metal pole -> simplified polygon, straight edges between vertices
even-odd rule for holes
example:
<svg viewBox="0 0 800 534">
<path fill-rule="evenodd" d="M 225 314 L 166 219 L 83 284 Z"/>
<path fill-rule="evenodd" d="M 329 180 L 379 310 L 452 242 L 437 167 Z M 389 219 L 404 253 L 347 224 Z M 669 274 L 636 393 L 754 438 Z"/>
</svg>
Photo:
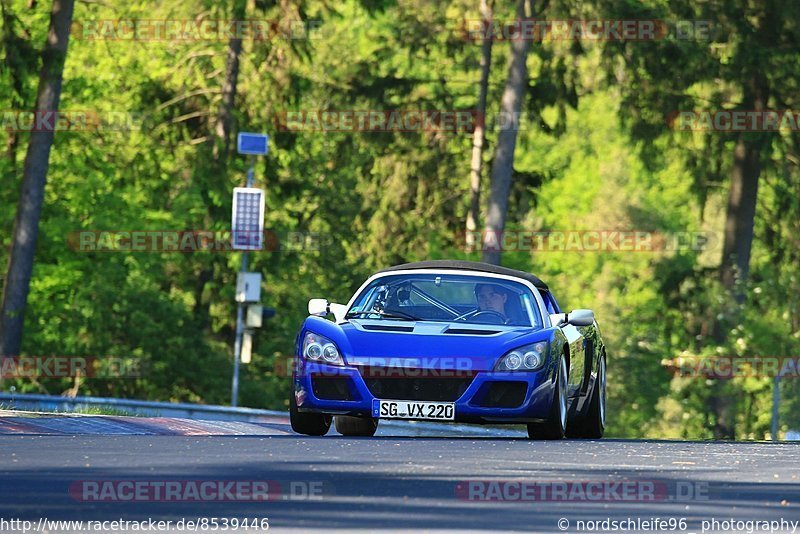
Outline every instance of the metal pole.
<svg viewBox="0 0 800 534">
<path fill-rule="evenodd" d="M 244 333 L 244 303 L 237 303 L 237 318 L 235 334 L 233 375 L 232 380 L 232 392 L 231 407 L 238 407 L 239 377 L 239 373 L 241 354 L 243 331 Z M 250 163 L 247 174 L 247 187 L 252 187 L 254 182 L 254 172 L 255 158 L 250 156 Z M 240 272 L 247 272 L 248 266 L 248 251 L 243 251 L 242 256 Z"/>
<path fill-rule="evenodd" d="M 778 441 L 779 415 L 779 410 L 780 392 L 779 388 L 780 380 L 780 374 L 776 374 L 774 378 L 772 411 L 771 430 L 771 441 Z"/>
</svg>

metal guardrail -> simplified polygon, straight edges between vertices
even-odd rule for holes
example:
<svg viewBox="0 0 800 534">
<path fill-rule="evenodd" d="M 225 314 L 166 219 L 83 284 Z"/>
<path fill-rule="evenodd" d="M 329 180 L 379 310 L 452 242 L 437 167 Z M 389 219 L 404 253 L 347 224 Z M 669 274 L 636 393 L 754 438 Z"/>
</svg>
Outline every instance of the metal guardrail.
<svg viewBox="0 0 800 534">
<path fill-rule="evenodd" d="M 74 398 L 39 394 L 21 394 L 0 392 L 0 408 L 23 410 L 62 412 L 74 412 L 92 408 L 109 408 L 140 416 L 160 416 L 200 420 L 257 422 L 266 417 L 284 417 L 288 420 L 288 412 L 249 408 L 183 403 L 175 403 L 113 398 L 83 396 Z M 469 425 L 415 421 L 381 420 L 381 426 L 400 428 L 407 432 L 417 433 L 423 431 L 445 432 L 477 437 L 523 437 L 519 430 L 503 429 L 489 426 Z"/>
<path fill-rule="evenodd" d="M 204 405 L 185 403 L 175 403 L 99 397 L 66 397 L 36 394 L 21 394 L 2 392 L 0 396 L 0 405 L 10 409 L 73 412 L 88 408 L 109 408 L 131 413 L 133 415 L 174 417 L 178 418 L 235 421 L 254 421 L 264 417 L 287 417 L 289 413 L 281 411 L 211 405 Z"/>
</svg>

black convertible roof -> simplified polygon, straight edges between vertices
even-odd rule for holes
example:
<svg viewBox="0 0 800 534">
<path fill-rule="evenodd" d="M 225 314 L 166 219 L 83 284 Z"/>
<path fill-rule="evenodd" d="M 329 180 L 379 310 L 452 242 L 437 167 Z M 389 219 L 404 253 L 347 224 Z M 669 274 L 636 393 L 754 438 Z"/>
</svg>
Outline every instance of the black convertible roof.
<svg viewBox="0 0 800 534">
<path fill-rule="evenodd" d="M 543 291 L 549 291 L 548 286 L 536 276 L 526 272 L 481 262 L 466 261 L 460 260 L 428 260 L 397 265 L 379 271 L 379 273 L 383 273 L 395 271 L 419 269 L 441 269 L 464 270 L 489 273 L 516 277 L 531 282 L 534 286 Z"/>
</svg>

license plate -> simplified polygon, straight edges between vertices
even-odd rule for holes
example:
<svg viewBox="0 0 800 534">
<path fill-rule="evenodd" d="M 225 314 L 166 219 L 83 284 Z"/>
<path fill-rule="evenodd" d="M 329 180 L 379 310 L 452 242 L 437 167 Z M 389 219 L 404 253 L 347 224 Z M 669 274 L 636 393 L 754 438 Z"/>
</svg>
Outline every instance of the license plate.
<svg viewBox="0 0 800 534">
<path fill-rule="evenodd" d="M 373 399 L 372 412 L 373 417 L 388 419 L 415 419 L 438 420 L 455 420 L 455 410 L 454 403 L 440 402 L 410 401 L 390 400 Z"/>
</svg>

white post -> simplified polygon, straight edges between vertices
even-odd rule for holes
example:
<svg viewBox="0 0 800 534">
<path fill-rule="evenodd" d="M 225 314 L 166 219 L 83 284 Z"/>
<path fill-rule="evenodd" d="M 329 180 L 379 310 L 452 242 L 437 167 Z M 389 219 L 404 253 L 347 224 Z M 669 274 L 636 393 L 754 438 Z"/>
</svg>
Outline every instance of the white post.
<svg viewBox="0 0 800 534">
<path fill-rule="evenodd" d="M 238 403 L 239 381 L 239 375 L 242 340 L 244 329 L 244 323 L 243 319 L 244 305 L 243 301 L 237 304 L 237 318 L 235 334 L 233 375 L 232 380 L 232 388 L 231 407 L 237 407 Z M 252 187 L 254 180 L 254 170 L 255 158 L 251 156 L 247 176 L 247 187 Z M 240 273 L 247 272 L 248 266 L 248 252 L 243 250 Z"/>
<path fill-rule="evenodd" d="M 773 381 L 773 398 L 772 409 L 771 432 L 771 441 L 778 441 L 779 418 L 780 386 L 780 374 L 776 374 Z"/>
</svg>

